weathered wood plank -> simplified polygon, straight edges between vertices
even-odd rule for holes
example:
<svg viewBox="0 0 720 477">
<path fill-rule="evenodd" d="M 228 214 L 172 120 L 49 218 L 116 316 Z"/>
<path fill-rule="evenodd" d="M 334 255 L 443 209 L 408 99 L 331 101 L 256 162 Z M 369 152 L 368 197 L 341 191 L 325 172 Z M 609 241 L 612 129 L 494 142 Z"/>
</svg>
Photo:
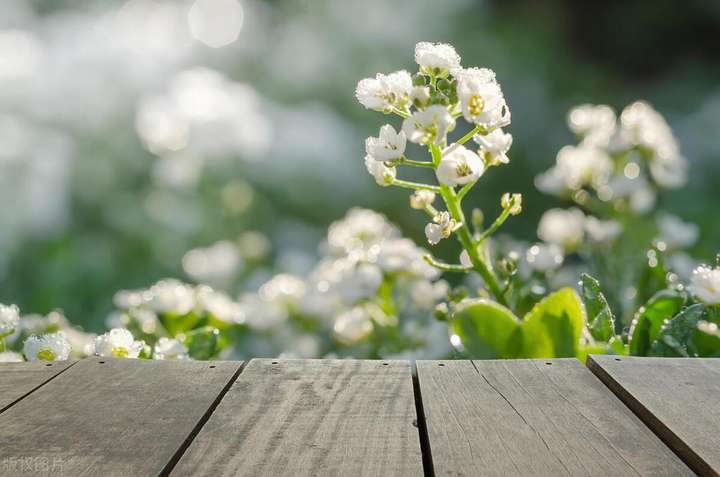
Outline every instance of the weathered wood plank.
<svg viewBox="0 0 720 477">
<path fill-rule="evenodd" d="M 423 472 L 418 432 L 414 422 L 416 418 L 410 364 L 403 361 L 317 360 L 281 360 L 255 359 L 250 362 L 181 459 L 172 474 L 182 475 L 311 476 L 421 476 Z"/>
<path fill-rule="evenodd" d="M 239 372 L 241 362 L 215 362 L 131 360 L 119 360 L 103 358 L 90 358 L 79 362 L 0 415 L 0 459 L 8 474 L 19 473 L 27 475 L 48 473 L 45 465 L 51 467 L 53 475 L 79 476 L 84 475 L 118 476 L 159 474 L 185 444 L 205 415 Z"/>
<path fill-rule="evenodd" d="M 717 402 L 720 395 L 720 358 L 655 358 L 592 356 L 588 360 L 588 367 L 691 467 L 700 475 L 720 475 L 720 407 Z"/>
<path fill-rule="evenodd" d="M 575 359 L 548 360 L 462 361 L 417 361 L 418 375 L 435 474 L 439 476 L 512 475 L 543 476 L 581 475 L 606 476 L 630 475 L 661 476 L 693 475 L 691 471 L 631 412 L 586 369 Z"/>
<path fill-rule="evenodd" d="M 18 401 L 75 363 L 75 361 L 64 361 L 50 363 L 36 362 L 4 363 L 0 364 L 0 414 Z"/>
</svg>

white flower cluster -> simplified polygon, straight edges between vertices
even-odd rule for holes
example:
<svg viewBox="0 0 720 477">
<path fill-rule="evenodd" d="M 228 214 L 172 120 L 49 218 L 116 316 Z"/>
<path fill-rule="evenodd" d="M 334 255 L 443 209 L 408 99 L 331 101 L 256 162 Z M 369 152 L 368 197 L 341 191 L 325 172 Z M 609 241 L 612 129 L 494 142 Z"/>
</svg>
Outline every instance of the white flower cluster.
<svg viewBox="0 0 720 477">
<path fill-rule="evenodd" d="M 16 305 L 9 305 L 0 304 L 0 337 L 7 336 L 13 334 L 18 327 L 20 321 L 19 310 Z"/>
<path fill-rule="evenodd" d="M 658 189 L 681 187 L 687 180 L 687 162 L 680 153 L 678 144 L 670 128 L 662 116 L 646 102 L 638 101 L 626 107 L 622 112 L 618 121 L 614 111 L 609 106 L 585 104 L 572 109 L 568 116 L 568 126 L 580 139 L 579 145 L 563 147 L 558 153 L 555 166 L 536 178 L 536 186 L 542 191 L 550 194 L 571 197 L 582 205 L 594 196 L 601 202 L 612 202 L 617 209 L 628 209 L 638 213 L 645 213 L 653 207 Z"/>
<path fill-rule="evenodd" d="M 287 274 L 277 275 L 260 287 L 258 292 L 241 296 L 240 305 L 245 311 L 248 326 L 258 332 L 274 331 L 276 336 L 282 328 L 288 334 L 292 328 L 288 322 L 293 316 L 311 317 L 319 326 L 329 329 L 340 344 L 353 345 L 363 341 L 374 329 L 373 322 L 388 326 L 397 322 L 398 317 L 382 308 L 378 302 L 378 295 L 382 286 L 392 283 L 399 285 L 408 296 L 415 309 L 430 310 L 440 297 L 430 294 L 422 296 L 410 290 L 438 287 L 439 272 L 424 261 L 425 251 L 419 248 L 410 240 L 401 237 L 399 230 L 382 215 L 367 209 L 354 208 L 347 213 L 346 217 L 330 225 L 325 243 L 320 247 L 323 255 L 306 280 Z"/>
<path fill-rule="evenodd" d="M 720 268 L 717 267 L 713 268 L 704 265 L 695 269 L 692 275 L 689 289 L 699 300 L 708 305 L 716 306 L 720 304 Z"/>
</svg>

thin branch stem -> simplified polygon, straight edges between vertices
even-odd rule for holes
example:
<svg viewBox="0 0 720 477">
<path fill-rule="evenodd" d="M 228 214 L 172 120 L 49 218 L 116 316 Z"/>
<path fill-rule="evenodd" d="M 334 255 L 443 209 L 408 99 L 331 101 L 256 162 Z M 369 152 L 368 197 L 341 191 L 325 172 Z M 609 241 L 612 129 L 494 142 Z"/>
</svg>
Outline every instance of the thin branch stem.
<svg viewBox="0 0 720 477">
<path fill-rule="evenodd" d="M 477 240 L 478 243 L 481 243 L 496 232 L 502 225 L 507 219 L 510 215 L 511 208 L 507 207 L 509 208 L 504 209 L 500 215 L 496 219 L 490 227 L 484 231 L 482 233 Z"/>
<path fill-rule="evenodd" d="M 410 115 L 407 111 L 403 111 L 395 107 L 393 107 L 391 111 L 399 116 L 403 118 L 408 118 L 411 116 Z"/>
<path fill-rule="evenodd" d="M 402 165 L 408 165 L 420 167 L 434 168 L 436 166 L 432 162 L 411 160 L 403 156 L 397 161 L 397 164 Z"/>
<path fill-rule="evenodd" d="M 466 267 L 462 265 L 457 264 L 449 264 L 435 260 L 431 255 L 428 254 L 423 256 L 423 258 L 427 263 L 436 268 L 445 272 L 464 273 L 468 273 L 474 269 L 471 267 Z"/>
<path fill-rule="evenodd" d="M 454 143 L 462 145 L 463 144 L 469 140 L 476 134 L 480 131 L 480 127 L 476 125 L 473 129 L 464 136 Z"/>
<path fill-rule="evenodd" d="M 462 201 L 466 194 L 470 191 L 477 181 L 478 180 L 474 181 L 464 185 L 460 190 L 457 195 L 458 201 Z"/>
<path fill-rule="evenodd" d="M 398 179 L 394 179 L 391 184 L 392 185 L 404 188 L 415 190 L 426 190 L 431 191 L 436 193 L 440 193 L 440 187 L 431 185 L 413 182 Z"/>
</svg>

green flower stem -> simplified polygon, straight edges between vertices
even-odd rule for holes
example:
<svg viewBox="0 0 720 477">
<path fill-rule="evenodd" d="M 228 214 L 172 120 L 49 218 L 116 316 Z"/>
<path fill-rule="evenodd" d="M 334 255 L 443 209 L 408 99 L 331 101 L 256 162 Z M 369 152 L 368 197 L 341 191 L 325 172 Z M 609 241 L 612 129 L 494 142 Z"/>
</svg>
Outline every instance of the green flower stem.
<svg viewBox="0 0 720 477">
<path fill-rule="evenodd" d="M 473 129 L 464 136 L 455 142 L 456 144 L 460 144 L 461 145 L 470 140 L 473 136 L 479 132 L 480 132 L 480 127 L 476 125 Z"/>
<path fill-rule="evenodd" d="M 404 188 L 415 190 L 428 190 L 437 193 L 441 193 L 440 187 L 431 185 L 406 181 L 398 179 L 394 179 L 391 184 L 392 185 Z"/>
<path fill-rule="evenodd" d="M 462 201 L 465 196 L 472 188 L 476 183 L 478 181 L 474 181 L 464 185 L 460 190 L 457 195 L 459 201 Z"/>
<path fill-rule="evenodd" d="M 423 256 L 423 259 L 429 264 L 434 267 L 446 272 L 466 273 L 474 269 L 471 267 L 466 267 L 462 265 L 457 265 L 449 264 L 435 260 L 432 256 L 428 254 Z"/>
<path fill-rule="evenodd" d="M 438 214 L 438 211 L 431 205 L 427 205 L 423 210 L 432 218 L 434 219 Z"/>
<path fill-rule="evenodd" d="M 474 241 L 468 227 L 457 195 L 453 189 L 445 184 L 440 187 L 440 193 L 444 200 L 448 210 L 455 221 L 461 224 L 456 233 L 459 241 L 468 254 L 474 269 L 479 273 L 495 298 L 502 305 L 507 306 L 507 302 L 500 286 L 498 279 L 495 274 L 489 261 L 485 261 L 478 252 L 478 242 Z M 434 160 L 439 162 L 439 158 L 442 154 L 438 146 L 431 144 L 431 151 Z"/>
<path fill-rule="evenodd" d="M 510 215 L 510 208 L 505 208 L 502 212 L 489 228 L 486 230 L 478 237 L 477 242 L 481 243 L 496 232 L 502 225 L 507 219 Z"/>
<path fill-rule="evenodd" d="M 409 165 L 413 166 L 422 167 L 434 168 L 436 166 L 432 162 L 411 160 L 403 156 L 397 161 L 397 165 Z"/>
<path fill-rule="evenodd" d="M 411 116 L 410 115 L 407 111 L 403 111 L 397 108 L 398 107 L 393 107 L 392 110 L 392 112 L 403 118 L 408 118 Z"/>
<path fill-rule="evenodd" d="M 7 349 L 4 337 L 0 337 L 0 352 L 5 352 Z"/>
</svg>

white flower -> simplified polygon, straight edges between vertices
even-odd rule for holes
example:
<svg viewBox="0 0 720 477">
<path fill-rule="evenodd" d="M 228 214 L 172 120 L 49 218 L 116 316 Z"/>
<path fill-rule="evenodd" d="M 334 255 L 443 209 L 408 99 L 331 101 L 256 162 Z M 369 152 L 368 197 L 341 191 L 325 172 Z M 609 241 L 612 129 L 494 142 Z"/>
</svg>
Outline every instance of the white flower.
<svg viewBox="0 0 720 477">
<path fill-rule="evenodd" d="M 429 206 L 435 201 L 436 195 L 434 192 L 426 190 L 416 190 L 410 197 L 410 204 L 411 208 L 415 209 L 420 210 L 424 209 Z"/>
<path fill-rule="evenodd" d="M 227 286 L 237 274 L 243 263 L 240 251 L 236 245 L 226 239 L 213 244 L 206 248 L 196 248 L 189 251 L 182 257 L 182 265 L 185 272 L 197 282 L 209 284 L 220 287 Z"/>
<path fill-rule="evenodd" d="M 411 101 L 415 104 L 423 107 L 427 104 L 430 99 L 430 88 L 426 86 L 414 86 L 410 93 L 410 97 Z"/>
<path fill-rule="evenodd" d="M 486 135 L 478 134 L 474 136 L 474 141 L 480 145 L 479 153 L 487 165 L 494 165 L 500 163 L 507 164 L 509 161 L 507 154 L 512 144 L 513 138 L 511 134 L 503 132 L 501 128 L 497 128 Z"/>
<path fill-rule="evenodd" d="M 549 244 L 537 243 L 528 248 L 526 252 L 526 261 L 532 269 L 543 273 L 555 270 L 563 264 L 564 256 L 562 248 L 555 244 Z"/>
<path fill-rule="evenodd" d="M 158 360 L 185 360 L 189 359 L 188 350 L 185 345 L 176 339 L 161 337 L 155 345 L 154 348 L 152 358 Z"/>
<path fill-rule="evenodd" d="M 565 146 L 558 152 L 556 160 L 558 173 L 562 176 L 565 185 L 567 189 L 574 190 L 578 189 L 588 184 L 596 185 L 604 185 L 607 181 L 612 171 L 613 166 L 611 158 L 603 151 L 597 148 L 584 146 Z"/>
<path fill-rule="evenodd" d="M 425 228 L 425 234 L 430 244 L 434 245 L 440 242 L 443 238 L 447 238 L 455 230 L 457 223 L 446 210 L 436 215 L 433 219 L 434 223 L 427 224 Z"/>
<path fill-rule="evenodd" d="M 484 68 L 470 68 L 457 72 L 457 92 L 463 114 L 467 121 L 478 125 L 488 130 L 506 126 L 510 123 L 510 112 L 501 89 L 495 78 L 495 73 L 491 70 Z"/>
<path fill-rule="evenodd" d="M 581 210 L 576 208 L 566 209 L 551 209 L 546 211 L 541 218 L 538 227 L 538 235 L 543 241 L 556 244 L 561 246 L 568 250 L 572 250 L 578 247 L 583 240 L 585 228 L 585 216 Z"/>
<path fill-rule="evenodd" d="M 355 94 L 359 102 L 368 109 L 383 111 L 392 110 L 393 106 L 404 111 L 410 99 L 410 92 L 412 89 L 412 79 L 409 73 L 405 69 L 386 75 L 378 73 L 375 78 L 367 78 L 360 81 L 357 86 Z"/>
<path fill-rule="evenodd" d="M 63 331 L 54 333 L 39 336 L 33 335 L 27 338 L 23 347 L 23 353 L 28 361 L 58 361 L 67 360 L 71 351 L 71 347 Z"/>
<path fill-rule="evenodd" d="M 383 276 L 382 272 L 378 266 L 373 264 L 363 263 L 356 265 L 349 261 L 337 260 L 336 265 L 340 267 L 338 279 L 333 288 L 342 298 L 346 303 L 353 304 L 359 300 L 369 298 L 375 295 L 380 287 L 383 280 Z"/>
<path fill-rule="evenodd" d="M 658 216 L 657 223 L 659 230 L 660 240 L 664 242 L 669 249 L 679 249 L 689 247 L 695 244 L 699 237 L 700 230 L 697 224 L 682 221 L 679 217 L 669 214 L 664 213 Z"/>
<path fill-rule="evenodd" d="M 610 243 L 616 240 L 622 232 L 623 228 L 619 222 L 614 220 L 603 221 L 591 216 L 587 216 L 585 223 L 585 231 L 592 242 L 603 244 Z"/>
<path fill-rule="evenodd" d="M 720 305 L 720 268 L 711 268 L 704 265 L 694 269 L 691 279 L 691 283 L 688 288 L 699 300 L 708 305 Z"/>
<path fill-rule="evenodd" d="M 657 200 L 657 195 L 652 187 L 646 185 L 637 188 L 636 190 L 632 192 L 629 198 L 630 208 L 635 212 L 641 214 L 646 213 L 653 209 Z"/>
<path fill-rule="evenodd" d="M 355 207 L 349 210 L 343 219 L 334 222 L 328 227 L 327 243 L 330 253 L 336 256 L 360 253 L 364 255 L 372 250 L 377 251 L 379 244 L 387 239 L 395 238 L 400 236 L 400 231 L 383 215 L 372 210 Z"/>
<path fill-rule="evenodd" d="M 202 285 L 197 287 L 196 292 L 196 311 L 200 314 L 206 312 L 221 321 L 229 323 L 243 323 L 245 319 L 243 311 L 240 305 L 223 292 L 217 291 L 208 286 Z"/>
<path fill-rule="evenodd" d="M 399 134 L 391 125 L 387 124 L 380 128 L 379 137 L 371 137 L 367 138 L 365 143 L 366 149 L 366 153 L 376 160 L 385 162 L 400 158 L 404 154 L 406 146 L 406 134 L 400 130 Z"/>
<path fill-rule="evenodd" d="M 20 319 L 19 312 L 19 308 L 15 305 L 8 305 L 0 304 L 0 338 L 13 334 L 18 327 Z"/>
<path fill-rule="evenodd" d="M 275 276 L 261 286 L 258 292 L 263 299 L 277 301 L 286 305 L 294 306 L 298 304 L 306 292 L 306 284 L 301 278 L 291 274 L 282 273 Z"/>
<path fill-rule="evenodd" d="M 587 145 L 591 145 L 603 147 L 608 145 L 610 140 L 616 129 L 616 115 L 612 108 L 606 105 L 602 105 L 582 104 L 571 109 L 568 115 L 568 125 L 571 131 L 583 138 L 583 143 Z"/>
<path fill-rule="evenodd" d="M 99 356 L 121 358 L 137 358 L 144 346 L 144 341 L 135 341 L 132 334 L 129 330 L 122 328 L 115 328 L 99 336 L 95 340 L 95 354 Z"/>
<path fill-rule="evenodd" d="M 436 171 L 436 176 L 441 183 L 452 187 L 465 184 L 476 181 L 484 172 L 484 166 L 483 162 L 477 154 L 458 144 L 453 144 L 444 150 L 440 163 Z"/>
<path fill-rule="evenodd" d="M 391 273 L 396 272 L 401 272 L 408 275 L 431 279 L 437 278 L 440 274 L 439 270 L 425 262 L 423 257 L 427 252 L 423 249 L 417 247 L 413 241 L 409 239 L 403 238 L 399 239 L 388 240 L 383 243 L 377 256 L 376 263 L 383 271 Z"/>
<path fill-rule="evenodd" d="M 372 320 L 369 312 L 363 307 L 355 307 L 341 314 L 336 318 L 333 329 L 336 338 L 341 342 L 347 345 L 354 344 L 363 340 L 368 337 L 373 330 Z"/>
<path fill-rule="evenodd" d="M 416 44 L 414 57 L 417 64 L 421 67 L 421 71 L 438 76 L 444 76 L 460 68 L 460 64 L 461 58 L 450 44 L 424 42 L 420 42 Z"/>
<path fill-rule="evenodd" d="M 192 311 L 196 306 L 194 289 L 191 286 L 174 279 L 166 279 L 158 282 L 149 289 L 150 297 L 148 304 L 156 313 L 171 313 L 179 315 L 184 315 Z"/>
<path fill-rule="evenodd" d="M 0 352 L 0 363 L 23 362 L 24 360 L 22 354 L 16 352 L 10 351 Z"/>
<path fill-rule="evenodd" d="M 257 294 L 244 294 L 239 301 L 244 319 L 244 323 L 252 329 L 259 332 L 266 332 L 273 329 L 277 329 L 286 322 L 289 317 L 287 307 L 283 304 L 277 301 L 265 299 Z"/>
<path fill-rule="evenodd" d="M 454 119 L 445 106 L 436 104 L 430 106 L 426 109 L 414 112 L 411 116 L 403 121 L 402 130 L 410 142 L 426 145 L 433 143 L 439 145 L 445 141 L 447 133 L 452 131 L 455 127 L 456 123 Z"/>
<path fill-rule="evenodd" d="M 429 310 L 433 308 L 437 302 L 445 298 L 450 288 L 448 282 L 441 280 L 433 283 L 433 282 L 426 280 L 419 280 L 413 284 L 410 293 L 412 299 L 414 304 L 418 309 L 425 310 Z"/>
<path fill-rule="evenodd" d="M 393 166 L 389 166 L 383 162 L 375 160 L 371 155 L 365 155 L 365 165 L 369 174 L 373 176 L 377 184 L 384 187 L 392 184 L 396 177 L 396 168 Z"/>
</svg>

